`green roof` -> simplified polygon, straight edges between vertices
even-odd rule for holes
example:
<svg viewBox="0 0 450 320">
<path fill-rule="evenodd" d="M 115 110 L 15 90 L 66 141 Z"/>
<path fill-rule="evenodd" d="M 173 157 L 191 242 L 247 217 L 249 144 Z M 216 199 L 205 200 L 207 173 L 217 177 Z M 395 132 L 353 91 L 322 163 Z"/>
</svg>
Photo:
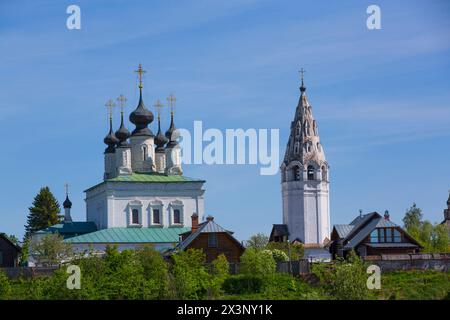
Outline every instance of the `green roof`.
<svg viewBox="0 0 450 320">
<path fill-rule="evenodd" d="M 190 230 L 190 227 L 169 227 L 161 228 L 153 227 L 136 228 L 119 227 L 115 228 L 104 229 L 65 240 L 71 243 L 179 243 L 179 235 Z"/>
<path fill-rule="evenodd" d="M 78 222 L 64 222 L 56 224 L 36 232 L 37 234 L 41 234 L 58 233 L 65 238 L 72 236 L 82 235 L 88 233 L 92 232 L 97 231 L 97 225 L 93 222 Z"/>
<path fill-rule="evenodd" d="M 205 182 L 205 180 L 190 178 L 185 176 L 179 175 L 167 175 L 159 173 L 133 173 L 129 175 L 121 175 L 114 178 L 108 179 L 84 191 L 87 191 L 96 187 L 106 182 L 123 182 L 144 183 L 175 183 L 198 182 Z"/>
</svg>

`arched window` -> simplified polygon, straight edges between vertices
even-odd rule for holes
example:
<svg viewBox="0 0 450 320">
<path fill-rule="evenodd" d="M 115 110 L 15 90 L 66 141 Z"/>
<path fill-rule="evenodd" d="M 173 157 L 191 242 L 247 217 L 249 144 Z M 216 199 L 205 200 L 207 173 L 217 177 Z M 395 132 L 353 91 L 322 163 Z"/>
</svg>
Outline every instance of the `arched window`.
<svg viewBox="0 0 450 320">
<path fill-rule="evenodd" d="M 314 180 L 314 167 L 310 165 L 307 168 L 307 179 L 310 180 Z"/>
<path fill-rule="evenodd" d="M 297 125 L 296 130 L 296 135 L 297 137 L 301 135 L 301 126 L 299 125 Z"/>
<path fill-rule="evenodd" d="M 148 156 L 147 147 L 145 144 L 144 146 L 142 146 L 143 157 L 142 157 L 144 161 L 146 161 Z"/>
<path fill-rule="evenodd" d="M 139 210 L 137 209 L 132 209 L 132 224 L 139 224 Z"/>
<path fill-rule="evenodd" d="M 308 137 L 310 134 L 310 126 L 308 121 L 305 121 L 305 133 Z"/>
<path fill-rule="evenodd" d="M 294 146 L 294 153 L 297 154 L 299 153 L 299 142 L 296 142 Z"/>
<path fill-rule="evenodd" d="M 174 209 L 173 212 L 173 223 L 176 224 L 180 224 L 181 222 L 181 214 L 180 209 Z"/>
<path fill-rule="evenodd" d="M 294 166 L 293 169 L 293 180 L 298 181 L 300 180 L 300 167 L 298 166 Z"/>
</svg>

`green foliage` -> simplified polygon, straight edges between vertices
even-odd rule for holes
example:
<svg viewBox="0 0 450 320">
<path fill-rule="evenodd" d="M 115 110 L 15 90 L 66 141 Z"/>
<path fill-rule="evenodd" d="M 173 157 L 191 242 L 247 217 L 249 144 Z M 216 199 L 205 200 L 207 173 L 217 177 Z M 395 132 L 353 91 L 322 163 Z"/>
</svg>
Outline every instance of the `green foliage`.
<svg viewBox="0 0 450 320">
<path fill-rule="evenodd" d="M 292 261 L 295 261 L 301 259 L 304 255 L 304 249 L 302 244 L 298 243 L 292 244 L 293 243 L 283 242 L 269 242 L 266 247 L 267 249 L 271 250 L 275 250 L 275 249 L 283 251 L 288 257 L 290 256 Z"/>
<path fill-rule="evenodd" d="M 248 294 L 257 293 L 261 292 L 261 289 L 263 285 L 263 277 L 249 274 L 242 274 L 238 275 L 232 276 L 226 279 L 223 285 L 224 291 L 228 294 L 235 294 L 233 295 L 242 294 Z"/>
<path fill-rule="evenodd" d="M 406 231 L 424 247 L 424 252 L 435 253 L 442 252 L 440 253 L 450 252 L 450 239 L 447 228 L 443 225 L 437 224 L 432 224 L 429 220 L 422 221 L 422 213 L 421 209 L 417 207 L 415 202 L 412 207 L 406 212 L 403 220 Z"/>
<path fill-rule="evenodd" d="M 29 209 L 29 213 L 27 217 L 26 234 L 27 239 L 32 233 L 37 231 L 43 229 L 58 223 L 61 221 L 61 217 L 59 216 L 60 210 L 60 206 L 58 202 L 48 187 L 43 187 L 35 197 L 32 205 Z"/>
<path fill-rule="evenodd" d="M 212 261 L 211 268 L 210 284 L 209 288 L 208 297 L 217 297 L 221 295 L 223 291 L 222 290 L 222 286 L 224 282 L 229 276 L 229 264 L 225 255 L 221 253 L 216 259 Z"/>
<path fill-rule="evenodd" d="M 8 296 L 11 290 L 11 288 L 8 277 L 6 275 L 1 269 L 0 272 L 0 299 L 6 299 Z"/>
<path fill-rule="evenodd" d="M 269 241 L 269 238 L 265 235 L 262 233 L 258 233 L 256 234 L 251 236 L 249 240 L 246 241 L 246 247 L 248 248 L 259 249 L 265 249 Z"/>
<path fill-rule="evenodd" d="M 317 264 L 313 265 L 313 272 L 319 279 L 328 294 L 333 298 L 340 300 L 360 300 L 368 298 L 369 294 L 369 290 L 367 288 L 367 281 L 368 275 L 366 272 L 367 266 L 354 252 L 350 252 L 349 256 L 347 260 L 338 260 L 332 264 Z"/>
<path fill-rule="evenodd" d="M 179 299 L 201 299 L 205 297 L 208 291 L 210 278 L 205 266 L 205 255 L 202 250 L 194 249 L 189 249 L 186 251 L 182 251 L 172 256 L 174 263 L 172 269 L 173 281 L 175 292 L 174 296 Z"/>
<path fill-rule="evenodd" d="M 63 241 L 63 237 L 58 234 L 47 234 L 38 241 L 31 246 L 31 254 L 36 261 L 38 265 L 49 266 L 53 266 L 58 265 L 65 261 L 69 259 L 73 256 L 72 248 L 70 244 Z"/>
<path fill-rule="evenodd" d="M 277 249 L 273 249 L 272 251 L 271 249 L 272 255 L 273 257 L 276 262 L 285 262 L 289 261 L 289 257 L 288 256 L 284 251 Z"/>
<path fill-rule="evenodd" d="M 253 248 L 247 248 L 244 253 L 241 257 L 240 272 L 244 274 L 259 276 L 267 275 L 272 274 L 276 271 L 276 263 L 270 250 L 261 250 Z"/>
</svg>

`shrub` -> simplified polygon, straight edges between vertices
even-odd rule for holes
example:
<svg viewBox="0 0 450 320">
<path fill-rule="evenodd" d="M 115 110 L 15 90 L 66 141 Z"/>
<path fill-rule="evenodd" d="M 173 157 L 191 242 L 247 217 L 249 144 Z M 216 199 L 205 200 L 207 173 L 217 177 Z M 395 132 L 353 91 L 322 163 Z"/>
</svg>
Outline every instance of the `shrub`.
<svg viewBox="0 0 450 320">
<path fill-rule="evenodd" d="M 291 258 L 292 261 L 301 259 L 304 255 L 304 249 L 303 245 L 299 243 L 291 244 L 290 244 L 286 242 L 269 242 L 266 248 L 270 250 L 275 250 L 275 249 L 283 251 L 287 256 Z"/>
<path fill-rule="evenodd" d="M 1 270 L 0 271 L 0 299 L 7 299 L 5 298 L 9 295 L 11 288 L 9 280 L 6 274 Z"/>
<path fill-rule="evenodd" d="M 243 274 L 253 275 L 258 276 L 262 276 L 274 273 L 276 270 L 276 263 L 270 250 L 260 250 L 252 248 L 247 248 L 241 258 L 240 272 Z"/>
<path fill-rule="evenodd" d="M 272 251 L 271 249 L 272 255 L 273 257 L 276 262 L 285 262 L 289 261 L 289 259 L 288 255 L 284 252 L 278 249 L 273 249 Z"/>
<path fill-rule="evenodd" d="M 228 294 L 250 294 L 262 292 L 261 291 L 263 284 L 263 277 L 259 276 L 247 274 L 237 275 L 231 276 L 224 281 L 223 286 L 224 291 Z"/>
</svg>

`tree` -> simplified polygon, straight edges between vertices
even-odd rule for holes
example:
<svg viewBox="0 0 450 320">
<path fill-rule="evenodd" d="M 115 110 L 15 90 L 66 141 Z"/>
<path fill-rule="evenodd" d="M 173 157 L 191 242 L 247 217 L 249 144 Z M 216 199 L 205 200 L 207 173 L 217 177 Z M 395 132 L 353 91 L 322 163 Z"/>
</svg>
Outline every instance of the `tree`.
<svg viewBox="0 0 450 320">
<path fill-rule="evenodd" d="M 276 263 L 270 250 L 261 250 L 253 248 L 247 248 L 241 258 L 240 272 L 244 274 L 258 276 L 264 276 L 272 274 L 276 271 Z"/>
<path fill-rule="evenodd" d="M 432 241 L 434 252 L 438 252 L 443 253 L 450 252 L 450 236 L 448 230 L 446 226 L 442 224 L 439 224 L 434 226 L 433 234 L 432 237 Z"/>
<path fill-rule="evenodd" d="M 247 248 L 264 249 L 267 245 L 269 241 L 269 238 L 265 235 L 262 233 L 258 233 L 250 237 L 250 239 L 246 241 L 246 246 Z"/>
<path fill-rule="evenodd" d="M 416 203 L 412 203 L 414 204 L 407 210 L 403 219 L 404 227 L 409 234 L 414 237 L 418 237 L 420 232 L 420 230 L 422 223 L 422 210 L 416 206 Z"/>
<path fill-rule="evenodd" d="M 288 256 L 284 251 L 277 249 L 273 249 L 272 251 L 271 249 L 272 255 L 273 257 L 276 262 L 285 262 L 289 261 L 289 257 Z"/>
<path fill-rule="evenodd" d="M 1 270 L 0 271 L 0 300 L 6 298 L 10 292 L 11 288 L 9 280 L 6 274 Z"/>
<path fill-rule="evenodd" d="M 222 292 L 222 286 L 224 282 L 229 276 L 229 264 L 227 259 L 224 254 L 220 254 L 216 259 L 212 261 L 211 267 L 211 276 L 209 290 L 209 297 L 215 297 L 219 296 Z"/>
<path fill-rule="evenodd" d="M 29 209 L 29 213 L 27 217 L 27 221 L 25 238 L 27 238 L 33 233 L 39 230 L 44 229 L 60 222 L 62 218 L 59 216 L 60 210 L 60 206 L 58 202 L 48 187 L 43 187 L 35 197 L 32 205 Z"/>
<path fill-rule="evenodd" d="M 175 293 L 174 295 L 179 299 L 199 299 L 204 298 L 208 290 L 210 277 L 205 267 L 205 263 L 206 257 L 202 250 L 198 249 L 187 249 L 189 250 L 179 252 L 173 255 L 172 258 L 174 263 L 172 270 Z"/>
<path fill-rule="evenodd" d="M 283 251 L 292 261 L 295 261 L 301 259 L 304 255 L 304 248 L 302 244 L 300 243 L 294 243 L 294 244 L 286 242 L 269 242 L 266 248 L 270 250 L 275 250 L 275 249 Z"/>
<path fill-rule="evenodd" d="M 71 244 L 67 243 L 63 241 L 63 237 L 56 233 L 54 234 L 48 234 L 44 236 L 39 240 L 31 245 L 31 254 L 37 262 L 37 264 L 45 266 L 53 266 L 58 265 L 70 259 L 73 255 Z"/>
</svg>

